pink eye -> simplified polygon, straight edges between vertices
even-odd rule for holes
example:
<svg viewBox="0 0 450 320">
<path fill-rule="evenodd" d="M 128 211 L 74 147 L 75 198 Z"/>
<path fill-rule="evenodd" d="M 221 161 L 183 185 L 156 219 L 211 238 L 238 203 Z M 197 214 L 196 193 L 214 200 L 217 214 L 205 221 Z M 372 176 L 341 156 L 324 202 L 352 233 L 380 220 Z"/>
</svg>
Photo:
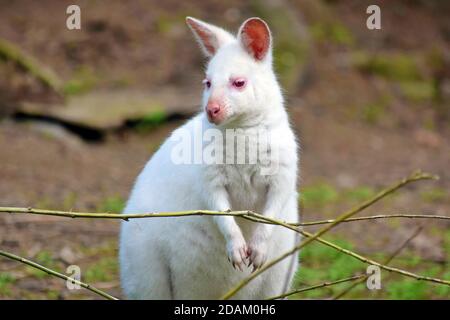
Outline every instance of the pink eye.
<svg viewBox="0 0 450 320">
<path fill-rule="evenodd" d="M 234 87 L 239 88 L 243 88 L 245 86 L 246 82 L 246 80 L 242 78 L 234 79 L 232 83 Z"/>
<path fill-rule="evenodd" d="M 211 86 L 211 81 L 207 79 L 205 79 L 201 82 L 205 85 L 205 87 L 209 89 Z"/>
</svg>

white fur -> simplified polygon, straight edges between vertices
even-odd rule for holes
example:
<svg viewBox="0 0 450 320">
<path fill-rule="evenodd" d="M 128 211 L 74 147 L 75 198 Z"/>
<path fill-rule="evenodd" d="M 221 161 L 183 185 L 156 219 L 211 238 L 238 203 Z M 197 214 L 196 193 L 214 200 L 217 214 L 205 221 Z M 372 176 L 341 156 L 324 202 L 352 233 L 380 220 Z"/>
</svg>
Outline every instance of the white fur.
<svg viewBox="0 0 450 320">
<path fill-rule="evenodd" d="M 284 108 L 281 91 L 273 71 L 271 49 L 262 61 L 256 61 L 244 48 L 243 42 L 221 29 L 188 17 L 188 22 L 201 24 L 213 37 L 218 33 L 221 41 L 211 41 L 214 51 L 206 72 L 212 83 L 211 89 L 204 92 L 202 111 L 211 95 L 220 93 L 225 102 L 227 117 L 219 126 L 209 123 L 203 111 L 174 132 L 173 136 L 180 130 L 194 131 L 195 123 L 201 123 L 203 130 L 210 128 L 263 128 L 271 133 L 270 149 L 278 149 L 277 172 L 273 175 L 261 175 L 260 164 L 237 165 L 175 164 L 170 157 L 175 144 L 174 140 L 168 138 L 153 156 L 138 177 L 124 212 L 128 213 L 161 212 L 193 210 L 250 210 L 283 220 L 298 221 L 297 196 L 297 145 Z M 153 218 L 131 220 L 122 223 L 120 242 L 121 283 L 126 297 L 136 299 L 218 299 L 241 280 L 249 275 L 253 267 L 259 268 L 267 259 L 271 260 L 294 246 L 297 238 L 295 233 L 281 227 L 250 222 L 238 217 L 189 217 Z M 280 293 L 286 289 L 297 267 L 297 256 L 293 255 L 262 274 L 252 281 L 233 297 L 237 299 L 260 299 Z M 234 76 L 245 76 L 248 80 L 246 88 L 240 92 L 229 87 L 229 79 Z M 196 36 L 201 45 L 210 40 Z M 251 253 L 249 257 L 244 256 L 248 248 Z"/>
</svg>

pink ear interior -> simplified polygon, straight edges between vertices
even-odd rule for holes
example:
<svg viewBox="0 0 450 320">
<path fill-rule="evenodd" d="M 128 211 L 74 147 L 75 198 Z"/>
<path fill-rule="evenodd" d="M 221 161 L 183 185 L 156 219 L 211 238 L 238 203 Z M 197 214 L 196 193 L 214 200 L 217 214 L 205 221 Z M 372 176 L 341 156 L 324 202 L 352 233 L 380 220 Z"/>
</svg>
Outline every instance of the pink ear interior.
<svg viewBox="0 0 450 320">
<path fill-rule="evenodd" d="M 216 41 L 217 43 L 216 37 L 213 32 L 212 33 L 209 29 L 198 23 L 194 20 L 188 18 L 186 21 L 198 37 L 205 49 L 210 55 L 214 55 L 216 51 Z"/>
<path fill-rule="evenodd" d="M 253 19 L 249 19 L 244 25 L 241 30 L 241 40 L 245 48 L 248 52 L 251 55 L 257 60 L 262 60 L 266 55 L 270 47 L 270 32 L 266 24 L 260 19 L 255 18 Z"/>
</svg>

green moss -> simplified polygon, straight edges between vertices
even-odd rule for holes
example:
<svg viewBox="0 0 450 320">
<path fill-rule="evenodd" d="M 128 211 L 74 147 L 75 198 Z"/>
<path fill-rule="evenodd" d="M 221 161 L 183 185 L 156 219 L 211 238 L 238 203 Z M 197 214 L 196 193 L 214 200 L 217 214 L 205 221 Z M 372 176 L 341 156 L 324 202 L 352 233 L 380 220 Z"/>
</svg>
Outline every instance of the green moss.
<svg viewBox="0 0 450 320">
<path fill-rule="evenodd" d="M 409 81 L 400 83 L 400 88 L 402 93 L 404 97 L 413 102 L 432 101 L 435 95 L 435 88 L 434 84 L 430 81 Z"/>
<path fill-rule="evenodd" d="M 316 185 L 307 186 L 302 189 L 300 198 L 304 206 L 322 206 L 328 203 L 336 201 L 338 198 L 338 193 L 334 187 L 325 183 L 315 184 Z"/>
<path fill-rule="evenodd" d="M 324 245 L 316 243 L 312 243 L 304 248 L 300 254 L 300 259 L 301 265 L 295 277 L 294 287 L 299 288 L 320 283 L 327 281 L 333 281 L 347 277 L 365 271 L 365 265 L 360 261 Z M 327 288 L 317 289 L 298 294 L 296 298 L 324 298 L 335 294 L 343 290 L 343 289 L 350 284 L 342 284 Z M 340 239 L 334 239 L 331 241 L 346 249 L 352 249 L 352 245 L 347 241 Z"/>
<path fill-rule="evenodd" d="M 98 206 L 97 211 L 99 212 L 120 213 L 124 209 L 125 203 L 124 199 L 116 196 L 117 197 L 111 197 L 107 198 Z"/>
<path fill-rule="evenodd" d="M 326 22 L 318 22 L 313 24 L 310 28 L 311 33 L 313 38 L 317 41 L 324 42 L 329 42 L 340 45 L 353 45 L 355 41 L 353 36 L 351 32 L 347 27 L 340 23 L 335 21 Z"/>
<path fill-rule="evenodd" d="M 375 192 L 373 188 L 365 186 L 360 186 L 362 187 L 358 187 L 351 189 L 347 190 L 344 194 L 344 198 L 350 200 L 350 201 L 361 202 L 366 200 L 371 197 L 375 195 Z"/>
<path fill-rule="evenodd" d="M 391 281 L 386 284 L 386 289 L 388 293 L 388 298 L 391 299 L 412 300 L 413 299 L 423 299 L 427 297 L 427 289 L 428 285 L 424 282 L 418 281 L 414 279 L 403 279 L 405 280 L 395 281 L 396 282 Z"/>
<path fill-rule="evenodd" d="M 15 283 L 16 279 L 14 276 L 7 272 L 1 272 L 0 275 L 0 296 L 6 297 L 11 295 L 11 285 Z"/>
<path fill-rule="evenodd" d="M 421 194 L 420 195 L 423 201 L 432 203 L 437 202 L 442 202 L 448 200 L 450 200 L 450 195 L 447 189 L 439 188 L 437 187 L 432 189 L 421 192 Z"/>
<path fill-rule="evenodd" d="M 75 205 L 76 205 L 77 199 L 77 195 L 75 192 L 71 192 L 69 191 L 64 198 L 63 201 L 62 205 L 64 210 L 72 210 Z"/>
<path fill-rule="evenodd" d="M 168 117 L 167 113 L 163 107 L 161 106 L 155 106 L 153 111 L 147 114 L 138 121 L 135 127 L 138 132 L 145 133 L 157 127 L 166 122 Z"/>
<path fill-rule="evenodd" d="M 370 124 L 377 124 L 385 113 L 385 105 L 377 102 L 373 103 L 371 103 L 364 106 L 363 105 L 362 112 L 362 117 L 364 121 Z"/>
<path fill-rule="evenodd" d="M 376 75 L 390 80 L 403 81 L 414 81 L 421 80 L 422 78 L 421 74 L 416 64 L 416 62 L 412 57 L 405 54 L 371 54 L 363 52 L 358 52 L 353 55 L 353 61 L 356 68 L 365 73 Z"/>
<path fill-rule="evenodd" d="M 56 261 L 53 257 L 52 253 L 48 251 L 44 250 L 39 252 L 33 260 L 35 262 L 41 265 L 50 269 L 54 269 L 56 265 Z M 45 272 L 30 266 L 26 266 L 26 272 L 35 277 L 40 279 L 50 276 Z"/>
<path fill-rule="evenodd" d="M 93 89 L 97 84 L 99 80 L 92 69 L 86 66 L 82 66 L 75 71 L 71 79 L 64 84 L 63 88 L 63 92 L 67 95 L 75 95 L 85 93 Z"/>
<path fill-rule="evenodd" d="M 84 274 L 84 279 L 87 283 L 98 282 L 110 281 L 116 278 L 118 270 L 118 263 L 116 257 L 106 257 L 91 265 L 87 268 Z"/>
</svg>

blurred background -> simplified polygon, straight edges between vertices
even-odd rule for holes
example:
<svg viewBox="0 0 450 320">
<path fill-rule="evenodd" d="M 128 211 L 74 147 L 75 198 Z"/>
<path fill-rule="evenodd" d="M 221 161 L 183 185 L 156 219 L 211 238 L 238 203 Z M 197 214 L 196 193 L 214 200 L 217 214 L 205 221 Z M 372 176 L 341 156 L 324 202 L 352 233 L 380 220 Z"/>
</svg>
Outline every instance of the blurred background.
<svg viewBox="0 0 450 320">
<path fill-rule="evenodd" d="M 370 209 L 366 214 L 418 213 L 448 215 L 450 211 L 450 2 L 434 0 L 365 1 L 311 0 L 116 1 L 0 0 L 0 205 L 81 211 L 120 212 L 136 177 L 148 159 L 167 135 L 198 110 L 202 86 L 204 58 L 184 22 L 185 16 L 190 15 L 236 32 L 241 22 L 250 16 L 260 16 L 269 23 L 275 39 L 275 67 L 285 91 L 288 109 L 294 127 L 302 144 L 300 182 L 302 217 L 304 221 L 332 218 L 418 168 L 441 176 L 439 181 L 417 183 L 401 190 Z M 69 220 L 53 217 L 0 214 L 0 249 L 24 256 L 62 272 L 72 263 L 81 266 L 83 280 L 120 297 L 117 258 L 118 221 L 95 220 Z M 450 231 L 448 222 L 396 219 L 348 223 L 331 232 L 326 238 L 380 261 L 384 260 L 422 226 L 420 233 L 398 254 L 391 264 L 421 274 L 450 279 Z M 0 257 L 0 299 L 86 299 L 99 298 L 84 290 L 68 291 L 63 281 Z M 301 253 L 302 267 L 294 279 L 296 287 L 340 279 L 366 270 L 362 263 L 315 243 Z M 425 283 L 382 272 L 382 290 L 370 291 L 360 284 L 344 298 L 450 299 L 450 288 Z M 81 7 L 81 30 L 66 29 L 66 6 L 76 3 Z M 349 284 L 299 294 L 293 298 L 328 298 L 340 294 Z M 372 3 L 381 7 L 381 30 L 368 30 L 366 9 Z"/>
</svg>

